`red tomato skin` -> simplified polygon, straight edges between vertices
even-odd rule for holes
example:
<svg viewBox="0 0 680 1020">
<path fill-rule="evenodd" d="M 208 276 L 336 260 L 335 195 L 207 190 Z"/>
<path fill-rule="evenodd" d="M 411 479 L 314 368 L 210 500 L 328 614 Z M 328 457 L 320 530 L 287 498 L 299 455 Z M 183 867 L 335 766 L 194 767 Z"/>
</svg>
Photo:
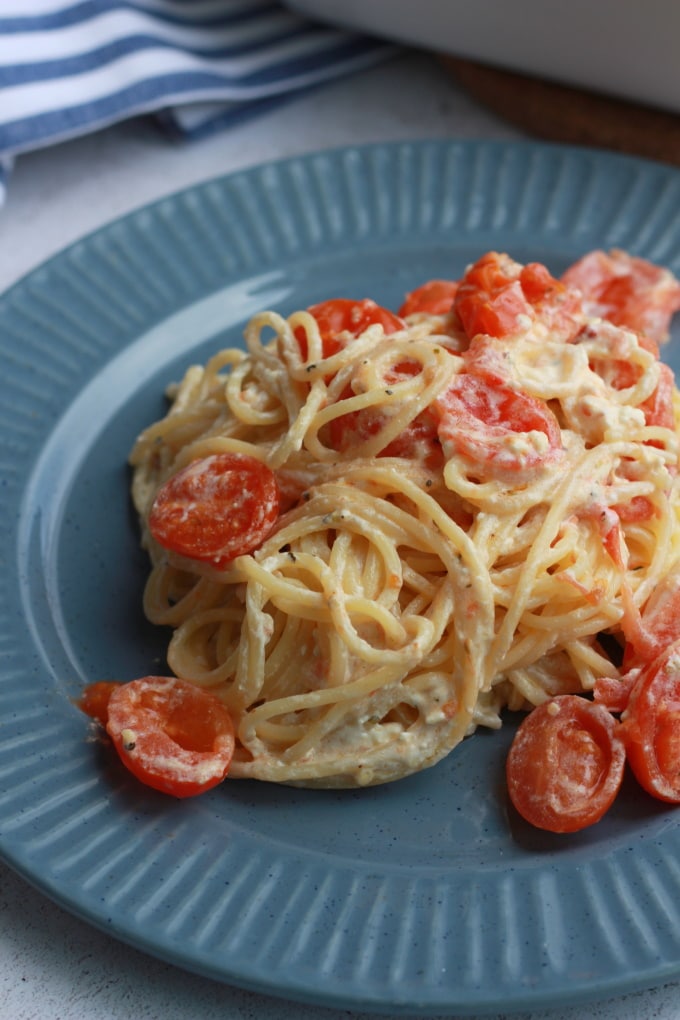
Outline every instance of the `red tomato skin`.
<svg viewBox="0 0 680 1020">
<path fill-rule="evenodd" d="M 427 407 L 400 434 L 381 450 L 378 456 L 397 457 L 418 461 L 431 469 L 441 464 L 443 457 L 437 433 L 437 419 Z M 384 414 L 378 409 L 368 408 L 361 411 L 351 412 L 334 419 L 329 423 L 330 440 L 333 448 L 339 452 L 347 452 L 379 433 L 385 424 Z M 420 370 L 419 363 L 410 361 L 401 361 L 385 374 L 386 384 L 394 385 L 417 374 Z M 343 400 L 352 396 L 352 389 L 348 386 L 342 395 Z"/>
<path fill-rule="evenodd" d="M 667 573 L 656 587 L 640 614 L 638 626 L 625 645 L 623 662 L 626 669 L 645 666 L 662 656 L 671 645 L 680 640 L 680 566 L 676 565 Z"/>
<path fill-rule="evenodd" d="M 501 338 L 512 335 L 517 329 L 519 316 L 529 316 L 532 308 L 524 296 L 520 282 L 517 280 L 509 282 L 490 293 L 469 288 L 462 284 L 457 293 L 454 307 L 458 314 L 468 337 L 472 339 L 476 334 L 484 334 L 497 338 Z"/>
<path fill-rule="evenodd" d="M 612 508 L 619 518 L 622 523 L 637 523 L 647 521 L 653 518 L 658 512 L 651 500 L 644 496 L 635 496 L 627 504 L 615 504 Z"/>
<path fill-rule="evenodd" d="M 467 457 L 487 475 L 504 475 L 535 470 L 551 460 L 562 448 L 561 430 L 555 416 L 544 402 L 521 391 L 512 389 L 497 379 L 483 378 L 474 373 L 461 372 L 448 390 L 437 398 L 434 407 L 439 419 L 439 436 L 445 448 L 447 443 L 458 453 Z M 505 440 L 530 431 L 543 432 L 548 440 L 546 451 L 528 450 L 521 455 L 503 447 Z"/>
<path fill-rule="evenodd" d="M 510 799 L 520 815 L 537 828 L 556 833 L 577 832 L 599 821 L 613 803 L 622 782 L 625 763 L 625 748 L 618 731 L 620 725 L 606 709 L 577 695 L 562 695 L 534 708 L 518 727 L 506 763 L 506 775 Z"/>
<path fill-rule="evenodd" d="M 276 476 L 265 464 L 255 458 L 239 453 L 226 453 L 209 456 L 193 462 L 166 481 L 157 492 L 149 516 L 149 531 L 161 546 L 182 556 L 223 568 L 237 556 L 254 551 L 271 532 L 278 518 L 280 498 Z"/>
<path fill-rule="evenodd" d="M 673 400 L 673 396 L 675 385 L 675 380 L 673 372 L 667 364 L 661 363 L 659 381 L 656 388 L 649 398 L 640 405 L 645 417 L 645 421 L 648 426 L 658 426 L 675 430 L 675 416 Z"/>
<path fill-rule="evenodd" d="M 621 678 L 605 677 L 598 677 L 593 688 L 593 697 L 595 702 L 603 706 L 608 712 L 617 714 L 623 712 L 627 706 L 636 678 L 636 672 L 624 674 Z"/>
<path fill-rule="evenodd" d="M 344 347 L 343 334 L 353 337 L 358 337 L 372 325 L 380 324 L 386 336 L 405 328 L 405 322 L 398 316 L 369 299 L 357 300 L 341 298 L 335 298 L 310 306 L 307 310 L 316 320 L 321 337 L 324 358 L 330 357 Z M 306 335 L 302 327 L 298 327 L 294 332 L 304 361 L 308 356 Z"/>
<path fill-rule="evenodd" d="M 149 676 L 120 685 L 110 695 L 106 729 L 123 764 L 141 782 L 161 792 L 180 798 L 198 795 L 222 782 L 228 772 L 235 746 L 234 727 L 228 711 L 216 697 L 188 682 L 172 677 Z"/>
<path fill-rule="evenodd" d="M 437 433 L 437 421 L 427 407 L 396 437 L 376 455 L 380 457 L 399 457 L 420 463 L 432 470 L 442 465 L 443 455 Z M 354 450 L 358 445 L 378 434 L 386 423 L 380 412 L 367 410 L 350 413 L 333 420 L 330 424 L 330 435 L 333 448 L 342 454 Z"/>
<path fill-rule="evenodd" d="M 586 303 L 586 311 L 633 330 L 648 338 L 644 344 L 649 349 L 654 349 L 650 345 L 666 339 L 672 314 L 680 309 L 680 283 L 667 271 L 642 258 L 615 249 L 607 253 L 599 250 L 588 253 L 567 269 L 561 278 L 564 283 L 581 291 Z"/>
<path fill-rule="evenodd" d="M 676 640 L 655 659 L 640 670 L 622 716 L 621 731 L 629 764 L 640 785 L 655 798 L 673 804 L 680 803 L 680 641 Z"/>
<path fill-rule="evenodd" d="M 406 295 L 405 299 L 399 310 L 399 316 L 405 318 L 413 314 L 422 313 L 436 315 L 443 315 L 451 311 L 459 282 L 439 279 L 428 281 Z"/>
<path fill-rule="evenodd" d="M 98 681 L 87 686 L 77 704 L 82 711 L 105 727 L 108 721 L 108 705 L 112 692 L 120 685 L 113 681 Z"/>
<path fill-rule="evenodd" d="M 535 262 L 528 263 L 521 269 L 519 277 L 524 295 L 532 304 L 536 304 L 557 289 L 563 287 L 554 279 L 545 265 Z"/>
<path fill-rule="evenodd" d="M 524 332 L 528 325 L 538 320 L 546 324 L 553 335 L 568 339 L 575 335 L 580 325 L 582 311 L 580 294 L 554 278 L 546 267 L 539 263 L 529 263 L 523 266 L 506 255 L 491 251 L 485 254 L 467 270 L 457 289 L 454 305 L 469 339 L 480 333 L 497 338 L 506 338 Z"/>
</svg>

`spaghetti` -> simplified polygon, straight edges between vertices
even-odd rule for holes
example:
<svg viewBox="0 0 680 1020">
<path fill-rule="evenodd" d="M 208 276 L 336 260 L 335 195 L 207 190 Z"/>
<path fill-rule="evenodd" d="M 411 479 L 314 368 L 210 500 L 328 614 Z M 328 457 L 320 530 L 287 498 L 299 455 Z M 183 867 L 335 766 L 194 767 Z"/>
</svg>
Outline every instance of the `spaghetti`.
<svg viewBox="0 0 680 1020">
<path fill-rule="evenodd" d="M 132 492 L 152 566 L 143 606 L 150 621 L 173 628 L 167 659 L 174 674 L 216 694 L 234 719 L 236 748 L 229 775 L 305 785 L 352 786 L 391 781 L 436 763 L 478 726 L 500 727 L 502 711 L 532 708 L 559 694 L 591 691 L 599 678 L 619 678 L 619 665 L 606 634 L 623 646 L 639 626 L 641 608 L 680 555 L 677 391 L 656 350 L 671 314 L 680 304 L 680 285 L 660 269 L 648 280 L 630 282 L 641 261 L 613 252 L 596 285 L 586 259 L 557 282 L 544 267 L 489 252 L 457 282 L 435 281 L 409 295 L 399 316 L 368 302 L 331 301 L 285 317 L 269 310 L 253 317 L 245 330 L 246 350 L 220 350 L 204 367 L 192 366 L 172 392 L 169 413 L 142 433 L 131 452 Z M 228 462 L 274 481 L 277 499 L 269 501 L 257 537 L 221 556 L 210 547 L 194 554 L 171 535 L 184 529 L 209 543 L 212 527 L 192 501 L 174 505 L 169 531 L 158 524 L 175 489 L 191 484 L 217 501 L 216 465 Z M 636 307 L 654 308 L 655 337 L 626 326 L 615 292 L 603 293 L 614 279 L 625 281 L 629 319 Z M 225 516 L 240 535 L 254 504 L 243 481 L 244 500 L 235 497 Z"/>
</svg>

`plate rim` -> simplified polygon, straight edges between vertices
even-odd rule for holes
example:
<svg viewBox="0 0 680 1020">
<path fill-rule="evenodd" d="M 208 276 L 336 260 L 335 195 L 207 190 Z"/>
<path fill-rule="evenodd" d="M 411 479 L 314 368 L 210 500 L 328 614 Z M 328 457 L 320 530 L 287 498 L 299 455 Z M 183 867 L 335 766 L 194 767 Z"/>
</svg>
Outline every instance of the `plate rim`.
<svg viewBox="0 0 680 1020">
<path fill-rule="evenodd" d="M 259 186 L 268 173 L 275 179 L 297 167 L 319 167 L 342 174 L 350 164 L 382 159 L 388 165 L 427 151 L 433 153 L 465 152 L 468 158 L 514 153 L 528 160 L 535 155 L 539 163 L 549 153 L 559 160 L 566 157 L 603 167 L 620 167 L 676 182 L 680 179 L 680 171 L 660 163 L 631 156 L 580 147 L 522 141 L 450 139 L 425 139 L 338 147 L 286 158 L 235 171 L 188 186 L 141 206 L 101 226 L 50 257 L 0 294 L 0 325 L 7 309 L 19 307 L 26 296 L 39 294 L 66 265 L 77 264 L 85 254 L 144 219 L 152 225 L 165 217 L 166 212 L 181 206 L 184 211 L 194 197 L 199 204 L 202 195 L 237 185 L 246 191 Z M 525 1009 L 554 1004 L 555 992 L 548 989 L 527 991 L 513 1003 L 474 994 L 468 989 L 467 998 L 446 1002 L 446 995 L 432 995 L 427 1001 L 393 998 L 390 1002 L 362 997 L 356 988 L 346 999 L 338 998 L 338 990 L 327 993 L 311 987 L 308 979 L 299 975 L 283 987 L 280 977 L 267 985 L 264 975 L 233 973 L 223 967 L 220 974 L 204 958 L 202 963 L 196 958 L 189 960 L 170 945 L 160 945 L 127 928 L 107 924 L 100 909 L 74 898 L 54 876 L 38 875 L 33 859 L 12 849 L 5 836 L 6 798 L 0 798 L 0 856 L 34 886 L 74 914 L 118 938 L 177 965 L 256 991 L 285 996 L 316 1004 L 397 1013 L 419 1009 L 425 1016 L 439 1013 L 445 1007 L 451 1016 L 502 1008 Z M 614 978 L 571 991 L 569 1002 L 590 1001 L 669 980 L 680 975 L 680 951 L 674 964 L 663 963 L 618 980 Z M 8 556 L 7 539 L 13 534 L 11 523 L 0 530 L 0 552 Z M 107 349 L 99 348 L 94 352 L 102 370 L 115 345 L 113 341 Z M 11 677 L 4 665 L 0 674 L 0 689 Z M 10 593 L 5 588 L 1 608 L 8 611 Z M 58 421 L 68 408 L 68 404 L 56 409 Z M 38 450 L 38 455 L 49 438 L 48 433 Z M 5 750 L 0 737 L 0 754 Z M 566 990 L 560 989 L 562 1003 Z M 0 630 L 0 639 L 8 636 Z"/>
</svg>

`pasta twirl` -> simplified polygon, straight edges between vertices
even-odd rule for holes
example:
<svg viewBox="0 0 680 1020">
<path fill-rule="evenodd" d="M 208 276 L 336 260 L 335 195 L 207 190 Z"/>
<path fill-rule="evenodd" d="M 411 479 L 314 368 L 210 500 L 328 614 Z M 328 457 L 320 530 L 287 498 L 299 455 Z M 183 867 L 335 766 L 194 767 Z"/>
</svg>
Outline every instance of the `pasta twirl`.
<svg viewBox="0 0 680 1020">
<path fill-rule="evenodd" d="M 286 317 L 271 311 L 256 315 L 245 329 L 246 350 L 219 351 L 204 367 L 192 366 L 172 392 L 169 413 L 140 436 L 131 454 L 133 497 L 152 564 L 143 604 L 149 620 L 173 628 L 167 659 L 175 675 L 216 693 L 234 718 L 237 744 L 229 775 L 305 785 L 348 786 L 386 782 L 436 763 L 479 725 L 499 727 L 503 708 L 528 709 L 557 694 L 590 691 L 599 677 L 619 677 L 619 666 L 602 635 L 611 635 L 623 646 L 649 596 L 680 555 L 677 396 L 669 371 L 657 358 L 656 339 L 590 313 L 582 289 L 556 281 L 542 266 L 524 266 L 491 252 L 448 288 L 450 311 L 431 312 L 410 295 L 404 319 L 368 302 L 332 301 Z M 188 465 L 222 453 L 255 458 L 275 474 L 282 510 L 263 542 L 225 563 L 193 559 L 162 546 L 148 526 L 157 492 Z M 663 278 L 666 318 L 680 302 L 670 275 Z M 645 284 L 647 304 L 659 303 L 659 288 Z"/>
</svg>

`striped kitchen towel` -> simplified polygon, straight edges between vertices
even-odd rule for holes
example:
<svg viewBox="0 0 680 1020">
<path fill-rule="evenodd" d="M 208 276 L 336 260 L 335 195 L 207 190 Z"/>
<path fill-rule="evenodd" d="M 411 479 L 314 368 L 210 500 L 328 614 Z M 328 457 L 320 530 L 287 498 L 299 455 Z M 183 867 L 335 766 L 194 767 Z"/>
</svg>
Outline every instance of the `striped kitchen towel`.
<svg viewBox="0 0 680 1020">
<path fill-rule="evenodd" d="M 190 137 L 223 127 L 294 92 L 378 62 L 394 52 L 394 47 L 378 40 L 320 25 L 270 0 L 0 0 L 0 202 L 14 156 L 81 135 L 133 116 L 156 114 L 169 129 Z"/>
</svg>

